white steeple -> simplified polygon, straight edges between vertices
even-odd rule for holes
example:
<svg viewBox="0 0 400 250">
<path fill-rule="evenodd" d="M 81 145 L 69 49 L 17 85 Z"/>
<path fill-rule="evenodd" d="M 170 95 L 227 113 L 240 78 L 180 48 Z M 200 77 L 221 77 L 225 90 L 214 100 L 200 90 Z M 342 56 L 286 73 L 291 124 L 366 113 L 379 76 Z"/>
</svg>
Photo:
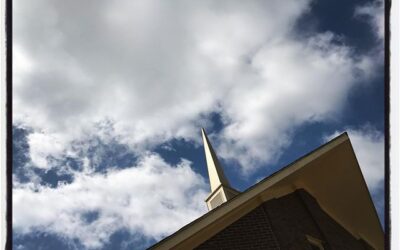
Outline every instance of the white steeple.
<svg viewBox="0 0 400 250">
<path fill-rule="evenodd" d="M 211 192 L 206 201 L 209 211 L 237 195 L 239 192 L 233 189 L 225 176 L 222 168 L 215 153 L 209 140 L 203 128 L 202 129 L 202 135 L 205 153 L 207 166 L 211 188 Z"/>
</svg>

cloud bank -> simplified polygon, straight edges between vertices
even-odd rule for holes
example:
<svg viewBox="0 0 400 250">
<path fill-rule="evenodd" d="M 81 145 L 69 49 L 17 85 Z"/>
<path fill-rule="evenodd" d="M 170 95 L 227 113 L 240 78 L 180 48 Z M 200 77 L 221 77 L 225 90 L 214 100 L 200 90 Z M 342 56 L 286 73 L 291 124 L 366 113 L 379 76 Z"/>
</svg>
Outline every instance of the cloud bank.
<svg viewBox="0 0 400 250">
<path fill-rule="evenodd" d="M 199 175 L 193 172 L 188 161 L 183 161 L 175 166 L 168 165 L 159 155 L 149 154 L 140 160 L 137 165 L 127 169 L 110 171 L 106 175 L 98 174 L 89 175 L 81 174 L 76 176 L 73 183 L 61 185 L 57 189 L 39 185 L 23 185 L 17 184 L 13 192 L 13 228 L 18 233 L 26 234 L 37 231 L 56 234 L 62 238 L 71 240 L 78 239 L 86 248 L 98 248 L 107 243 L 111 234 L 122 229 L 141 236 L 158 240 L 172 233 L 190 221 L 198 217 L 206 211 L 203 200 L 208 191 L 204 179 Z"/>
<path fill-rule="evenodd" d="M 66 147 L 74 140 L 93 130 L 96 124 L 109 120 L 113 123 L 113 136 L 139 152 L 176 137 L 199 142 L 199 127 L 207 123 L 207 116 L 212 112 L 218 112 L 222 117 L 224 127 L 217 142 L 222 157 L 239 162 L 244 173 L 251 173 L 262 164 L 274 162 L 290 142 L 292 129 L 306 122 L 332 119 L 344 104 L 350 90 L 370 76 L 374 65 L 368 56 L 357 55 L 333 33 L 327 32 L 304 36 L 294 29 L 297 19 L 310 10 L 310 1 L 286 1 L 284 5 L 279 1 L 234 1 L 226 2 L 202 1 L 198 3 L 179 1 L 167 4 L 160 1 L 124 1 L 116 3 L 101 0 L 92 6 L 89 1 L 83 1 L 78 9 L 73 2 L 40 0 L 34 3 L 16 3 L 14 13 L 16 17 L 14 32 L 15 39 L 14 76 L 14 122 L 31 126 L 37 134 L 31 136 L 32 159 L 44 168 L 46 155 L 57 154 L 62 149 L 57 146 L 49 149 L 46 143 L 35 143 L 42 138 L 57 138 L 58 145 Z"/>
</svg>

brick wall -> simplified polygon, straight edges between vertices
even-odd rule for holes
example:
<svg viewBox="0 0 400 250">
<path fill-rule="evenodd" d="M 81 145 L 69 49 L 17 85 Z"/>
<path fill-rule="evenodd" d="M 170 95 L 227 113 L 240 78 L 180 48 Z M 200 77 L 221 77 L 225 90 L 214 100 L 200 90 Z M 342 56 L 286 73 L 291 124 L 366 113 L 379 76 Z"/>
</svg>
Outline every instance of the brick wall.
<svg viewBox="0 0 400 250">
<path fill-rule="evenodd" d="M 297 192 L 295 192 L 278 199 L 273 199 L 266 202 L 262 205 L 270 218 L 272 227 L 282 250 L 297 249 L 312 249 L 305 235 L 309 235 L 317 239 L 322 239 L 322 236 L 315 223 L 300 198 Z"/>
<path fill-rule="evenodd" d="M 279 248 L 267 217 L 261 205 L 238 220 L 196 248 L 198 250 L 240 250 L 263 249 L 279 250 Z"/>
<path fill-rule="evenodd" d="M 311 215 L 321 233 L 324 240 L 329 247 L 329 249 L 336 250 L 357 250 L 372 249 L 366 242 L 361 239 L 356 239 L 345 229 L 321 209 L 316 199 L 304 190 L 298 190 L 297 193 L 300 198 Z"/>
<path fill-rule="evenodd" d="M 312 248 L 306 237 L 308 235 L 320 240 L 323 242 L 324 249 L 329 250 L 347 249 L 358 250 L 372 249 L 363 241 L 355 238 L 323 211 L 313 197 L 304 190 L 299 190 L 280 198 L 267 201 L 224 229 L 196 248 L 199 250 L 223 250 L 227 249 L 236 250 L 246 249 L 295 250 L 301 249 L 312 250 Z"/>
</svg>

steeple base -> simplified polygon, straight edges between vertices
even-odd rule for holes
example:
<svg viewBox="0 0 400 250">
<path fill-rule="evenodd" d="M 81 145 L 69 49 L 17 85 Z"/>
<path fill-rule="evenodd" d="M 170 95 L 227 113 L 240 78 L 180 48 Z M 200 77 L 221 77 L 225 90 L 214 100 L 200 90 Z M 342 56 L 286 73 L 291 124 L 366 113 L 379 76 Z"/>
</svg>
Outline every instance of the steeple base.
<svg viewBox="0 0 400 250">
<path fill-rule="evenodd" d="M 209 211 L 215 208 L 239 194 L 240 192 L 232 188 L 225 186 L 221 184 L 221 185 L 216 188 L 207 198 L 205 201 L 207 205 Z"/>
</svg>

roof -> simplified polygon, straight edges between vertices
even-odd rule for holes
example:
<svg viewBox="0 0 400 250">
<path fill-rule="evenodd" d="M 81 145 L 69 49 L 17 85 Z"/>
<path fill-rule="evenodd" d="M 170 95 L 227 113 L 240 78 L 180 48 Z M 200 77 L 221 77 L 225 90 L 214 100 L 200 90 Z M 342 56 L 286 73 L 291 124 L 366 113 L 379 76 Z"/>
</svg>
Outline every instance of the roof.
<svg viewBox="0 0 400 250">
<path fill-rule="evenodd" d="M 148 249 L 186 249 L 195 247 L 267 200 L 280 197 L 300 188 L 307 190 L 311 195 L 315 197 L 322 208 L 341 225 L 357 238 L 362 238 L 376 249 L 383 249 L 384 239 L 382 227 L 352 147 L 347 133 L 344 133 L 307 154 L 271 175 L 246 190 L 227 202 L 205 214 L 154 245 Z"/>
</svg>

